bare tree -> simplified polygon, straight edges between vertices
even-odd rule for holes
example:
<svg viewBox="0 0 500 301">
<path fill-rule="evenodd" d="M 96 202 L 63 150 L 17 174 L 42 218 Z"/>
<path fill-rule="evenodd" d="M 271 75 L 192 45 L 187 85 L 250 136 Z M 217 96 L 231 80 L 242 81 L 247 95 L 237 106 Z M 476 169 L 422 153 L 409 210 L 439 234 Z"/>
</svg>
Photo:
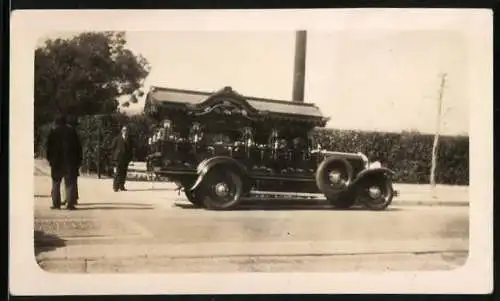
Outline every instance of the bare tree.
<svg viewBox="0 0 500 301">
<path fill-rule="evenodd" d="M 438 108 L 437 113 L 436 130 L 432 150 L 432 160 L 431 164 L 430 183 L 433 189 L 435 187 L 436 183 L 435 179 L 435 175 L 437 164 L 438 149 L 439 143 L 439 138 L 441 127 L 441 121 L 442 115 L 441 117 L 442 109 L 443 95 L 446 79 L 447 74 L 445 73 L 441 75 L 441 81 L 438 100 Z"/>
</svg>

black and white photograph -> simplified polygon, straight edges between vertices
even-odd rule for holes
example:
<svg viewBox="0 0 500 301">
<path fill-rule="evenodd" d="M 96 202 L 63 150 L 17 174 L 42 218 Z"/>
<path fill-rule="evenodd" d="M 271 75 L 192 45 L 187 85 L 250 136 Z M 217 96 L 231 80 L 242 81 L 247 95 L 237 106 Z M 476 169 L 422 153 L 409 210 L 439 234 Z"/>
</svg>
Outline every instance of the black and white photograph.
<svg viewBox="0 0 500 301">
<path fill-rule="evenodd" d="M 43 294 L 143 293 L 252 292 L 384 292 L 388 293 L 487 292 L 492 289 L 492 86 L 492 13 L 486 10 L 360 10 L 299 11 L 116 12 L 20 12 L 13 17 L 11 69 L 11 253 L 11 276 L 20 292 Z"/>
</svg>

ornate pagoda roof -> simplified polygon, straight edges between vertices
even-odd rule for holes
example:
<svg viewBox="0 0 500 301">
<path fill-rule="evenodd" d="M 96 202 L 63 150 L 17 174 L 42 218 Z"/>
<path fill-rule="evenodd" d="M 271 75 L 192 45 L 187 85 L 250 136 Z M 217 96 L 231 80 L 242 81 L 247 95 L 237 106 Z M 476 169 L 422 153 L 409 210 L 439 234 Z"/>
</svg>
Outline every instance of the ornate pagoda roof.
<svg viewBox="0 0 500 301">
<path fill-rule="evenodd" d="M 144 109 L 146 114 L 151 114 L 156 112 L 161 107 L 174 110 L 176 109 L 194 113 L 210 111 L 210 108 L 216 106 L 220 101 L 228 102 L 253 116 L 263 118 L 276 118 L 312 122 L 316 125 L 320 126 L 324 126 L 327 120 L 316 105 L 311 103 L 305 103 L 243 96 L 235 91 L 229 86 L 215 92 L 208 92 L 184 90 L 152 86 L 148 92 Z"/>
</svg>

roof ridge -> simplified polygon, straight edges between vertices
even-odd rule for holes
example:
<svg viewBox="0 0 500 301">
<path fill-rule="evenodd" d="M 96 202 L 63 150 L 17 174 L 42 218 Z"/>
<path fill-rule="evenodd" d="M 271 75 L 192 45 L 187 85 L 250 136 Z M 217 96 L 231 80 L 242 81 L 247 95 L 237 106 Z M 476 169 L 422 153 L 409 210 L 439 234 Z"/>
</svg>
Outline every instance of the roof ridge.
<svg viewBox="0 0 500 301">
<path fill-rule="evenodd" d="M 183 89 L 175 88 L 163 87 L 151 85 L 149 90 L 156 90 L 174 92 L 186 92 L 201 95 L 206 95 L 208 96 L 213 94 L 217 91 L 208 92 L 206 91 L 194 90 Z"/>
<path fill-rule="evenodd" d="M 174 92 L 189 93 L 193 94 L 198 95 L 210 96 L 219 92 L 223 91 L 224 87 L 218 90 L 215 90 L 211 92 L 198 90 L 193 90 L 174 88 L 156 86 L 152 85 L 149 90 L 156 90 L 168 92 Z M 298 101 L 289 100 L 275 99 L 249 96 L 240 94 L 243 97 L 249 100 L 263 101 L 268 102 L 281 103 L 289 105 L 295 105 L 313 107 L 318 107 L 314 103 L 296 102 Z M 232 91 L 239 94 L 234 88 Z"/>
</svg>

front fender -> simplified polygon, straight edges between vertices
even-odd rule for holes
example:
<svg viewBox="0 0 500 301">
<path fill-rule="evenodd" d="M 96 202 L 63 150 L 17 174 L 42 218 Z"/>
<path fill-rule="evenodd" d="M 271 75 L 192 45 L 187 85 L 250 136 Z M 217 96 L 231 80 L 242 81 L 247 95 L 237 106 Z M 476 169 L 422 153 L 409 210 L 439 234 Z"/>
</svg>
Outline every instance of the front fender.
<svg viewBox="0 0 500 301">
<path fill-rule="evenodd" d="M 214 167 L 224 165 L 234 167 L 243 177 L 247 177 L 247 168 L 240 162 L 231 157 L 225 156 L 216 156 L 218 157 L 213 157 L 205 160 L 200 163 L 197 168 L 197 173 L 198 175 L 197 179 L 190 189 L 188 189 L 192 191 L 199 187 L 199 186 L 208 172 Z"/>
<path fill-rule="evenodd" d="M 382 167 L 378 168 L 369 168 L 365 169 L 359 173 L 357 175 L 353 182 L 352 180 L 350 187 L 354 185 L 363 179 L 369 176 L 376 175 L 382 175 L 386 177 L 391 177 L 395 175 L 395 172 L 388 168 Z"/>
</svg>

